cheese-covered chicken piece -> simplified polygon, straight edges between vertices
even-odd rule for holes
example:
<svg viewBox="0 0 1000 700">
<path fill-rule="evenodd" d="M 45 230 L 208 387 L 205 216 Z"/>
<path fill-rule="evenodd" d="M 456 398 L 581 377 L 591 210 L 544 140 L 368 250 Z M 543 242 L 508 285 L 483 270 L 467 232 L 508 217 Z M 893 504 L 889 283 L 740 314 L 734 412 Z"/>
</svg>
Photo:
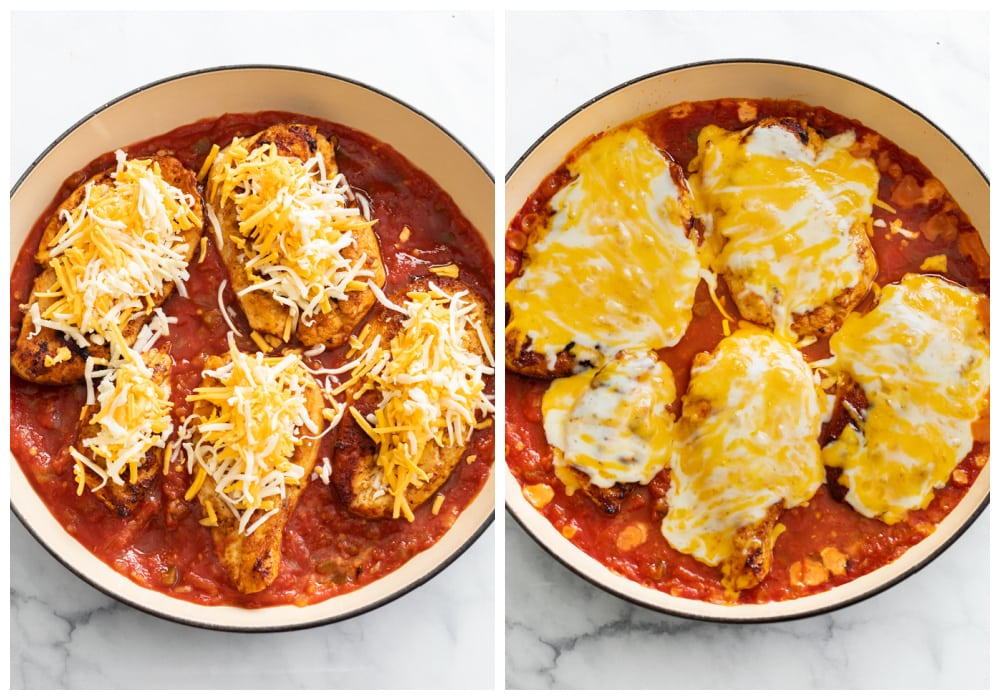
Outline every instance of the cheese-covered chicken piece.
<svg viewBox="0 0 1000 700">
<path fill-rule="evenodd" d="M 880 174 L 871 159 L 854 155 L 855 134 L 849 131 L 826 140 L 808 126 L 792 118 L 768 118 L 735 133 L 710 124 L 698 134 L 699 152 L 692 164 L 691 184 L 712 245 L 718 251 L 711 266 L 724 278 L 743 317 L 789 338 L 830 335 L 867 293 L 878 269 L 868 234 Z"/>
<path fill-rule="evenodd" d="M 818 439 L 823 418 L 820 390 L 815 384 L 809 367 L 796 347 L 761 329 L 747 327 L 722 340 L 711 353 L 699 353 L 693 363 L 689 386 L 683 398 L 667 496 L 669 510 L 661 525 L 664 537 L 673 548 L 723 571 L 723 583 L 730 595 L 756 585 L 768 574 L 774 541 L 781 532 L 776 520 L 783 510 L 808 503 L 825 478 Z"/>
<path fill-rule="evenodd" d="M 322 344 L 330 348 L 342 344 L 376 300 L 369 285 L 383 286 L 386 273 L 373 223 L 364 216 L 344 175 L 338 172 L 333 143 L 312 125 L 278 124 L 248 138 L 238 138 L 216 155 L 208 172 L 206 191 L 209 215 L 234 291 L 252 329 L 265 335 L 271 345 L 281 345 L 294 337 L 307 346 Z"/>
<path fill-rule="evenodd" d="M 846 501 L 862 514 L 891 524 L 906 518 L 909 511 L 926 507 L 973 445 L 972 423 L 989 410 L 989 351 L 988 298 L 937 276 L 907 274 L 900 283 L 884 286 L 877 307 L 865 315 L 852 314 L 829 342 L 835 361 L 829 371 L 844 373 L 863 390 L 867 403 L 856 424 L 850 424 L 822 450 L 825 464 L 841 470 L 839 483 L 847 488 Z"/>
<path fill-rule="evenodd" d="M 169 295 L 189 278 L 188 267 L 202 233 L 202 204 L 194 174 L 173 156 L 129 158 L 119 150 L 117 165 L 82 184 L 62 203 L 41 236 L 36 259 L 41 269 L 35 280 L 11 359 L 12 369 L 26 380 L 46 384 L 71 384 L 84 379 L 88 358 L 109 361 L 109 342 L 118 333 L 131 346 L 143 326 Z"/>
<path fill-rule="evenodd" d="M 692 316 L 692 306 L 701 271 L 696 245 L 691 234 L 693 222 L 691 195 L 681 167 L 656 147 L 643 131 L 635 128 L 611 131 L 584 145 L 567 163 L 572 179 L 550 200 L 547 221 L 528 238 L 521 274 L 507 285 L 506 365 L 511 369 L 526 375 L 547 377 L 564 376 L 602 364 L 621 349 L 640 347 L 655 348 L 675 345 L 685 333 Z"/>
<path fill-rule="evenodd" d="M 554 380 L 544 396 L 542 406 L 546 439 L 555 449 L 554 461 L 557 474 L 565 474 L 562 469 L 570 467 L 582 473 L 590 484 L 599 489 L 609 489 L 618 484 L 646 484 L 668 464 L 672 453 L 674 420 L 670 410 L 676 396 L 674 378 L 669 366 L 659 360 L 653 351 L 624 350 L 598 369 L 588 370 L 573 376 Z M 570 477 L 570 488 L 576 486 Z"/>
<path fill-rule="evenodd" d="M 170 375 L 173 363 L 167 347 L 138 353 L 129 351 L 111 367 L 99 369 L 100 381 L 94 393 L 94 402 L 85 406 L 81 415 L 77 441 L 71 449 L 79 494 L 86 487 L 113 512 L 122 517 L 130 515 L 147 497 L 163 465 L 164 451 L 173 431 Z"/>
<path fill-rule="evenodd" d="M 485 387 L 493 371 L 492 311 L 484 298 L 459 279 L 444 277 L 422 277 L 395 291 L 352 344 L 357 354 L 350 379 L 341 385 L 348 400 L 349 414 L 339 423 L 331 479 L 340 498 L 354 513 L 371 518 L 402 517 L 413 520 L 415 510 L 439 490 L 467 452 L 474 430 L 491 426 L 493 406 Z"/>
<path fill-rule="evenodd" d="M 234 585 L 243 593 L 259 592 L 272 583 L 280 571 L 283 530 L 309 480 L 318 456 L 318 437 L 322 429 L 324 401 L 321 389 L 296 353 L 272 357 L 241 352 L 230 339 L 230 351 L 225 355 L 207 358 L 202 383 L 187 399 L 193 403 L 193 420 L 188 429 L 187 465 L 193 479 L 185 498 L 197 498 L 205 514 L 202 523 L 211 529 L 216 553 Z"/>
</svg>

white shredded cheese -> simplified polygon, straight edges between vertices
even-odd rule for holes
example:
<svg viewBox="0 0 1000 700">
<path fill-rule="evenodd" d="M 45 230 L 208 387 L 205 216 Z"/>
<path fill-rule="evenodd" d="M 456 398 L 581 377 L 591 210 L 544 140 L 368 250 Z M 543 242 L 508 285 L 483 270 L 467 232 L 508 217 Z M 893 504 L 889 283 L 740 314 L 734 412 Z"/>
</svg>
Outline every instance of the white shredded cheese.
<svg viewBox="0 0 1000 700">
<path fill-rule="evenodd" d="M 405 516 L 410 521 L 414 517 L 406 498 L 407 488 L 427 482 L 428 477 L 419 466 L 426 445 L 464 446 L 495 409 L 485 390 L 486 377 L 493 374 L 492 356 L 479 321 L 474 316 L 476 305 L 470 301 L 466 290 L 450 295 L 431 282 L 427 291 L 410 291 L 402 307 L 391 303 L 386 307 L 406 314 L 400 331 L 386 343 L 377 335 L 356 360 L 349 379 L 337 388 L 341 392 L 354 385 L 353 397 L 371 390 L 379 391 L 381 399 L 373 414 L 367 418 L 351 407 L 352 416 L 377 445 L 376 461 L 388 492 L 394 495 L 393 517 Z M 466 349 L 464 339 L 471 333 L 480 340 L 481 348 Z"/>
<path fill-rule="evenodd" d="M 186 466 L 199 486 L 202 472 L 211 479 L 215 493 L 239 520 L 238 531 L 247 536 L 276 512 L 284 499 L 288 485 L 303 485 L 307 468 L 292 461 L 295 451 L 305 438 L 319 433 L 320 429 L 309 413 L 306 390 L 314 381 L 297 353 L 271 358 L 260 352 L 250 354 L 241 352 L 229 335 L 229 362 L 216 369 L 206 369 L 202 375 L 214 382 L 197 387 L 187 401 L 203 405 L 192 425 L 192 445 Z M 186 496 L 191 499 L 199 490 L 193 486 Z"/>
<path fill-rule="evenodd" d="M 249 152 L 244 142 L 237 138 L 217 156 L 208 176 L 209 200 L 223 206 L 232 201 L 235 207 L 242 240 L 233 241 L 246 255 L 245 269 L 250 285 L 238 293 L 242 296 L 262 289 L 290 311 L 293 328 L 314 316 L 331 312 L 335 301 L 348 299 L 348 293 L 364 289 L 366 280 L 374 278 L 367 256 L 355 252 L 358 231 L 370 231 L 374 223 L 356 207 L 350 206 L 353 196 L 345 177 L 339 173 L 328 179 L 323 157 L 319 152 L 307 161 L 279 155 L 274 143 L 262 144 Z M 218 213 L 209 205 L 209 217 L 221 245 L 221 230 L 217 222 Z"/>
<path fill-rule="evenodd" d="M 112 328 L 122 329 L 134 314 L 148 312 L 151 299 L 173 284 L 184 295 L 190 247 L 180 232 L 203 225 L 195 211 L 193 198 L 164 180 L 157 162 L 150 159 L 127 159 L 123 151 L 117 151 L 117 168 L 109 180 L 89 181 L 84 187 L 83 201 L 71 210 L 65 209 L 58 214 L 64 223 L 42 254 L 42 263 L 54 272 L 56 281 L 39 295 L 52 301 L 43 309 L 35 301 L 28 310 L 36 334 L 43 326 L 60 331 L 83 348 L 91 344 L 103 345 Z"/>
</svg>

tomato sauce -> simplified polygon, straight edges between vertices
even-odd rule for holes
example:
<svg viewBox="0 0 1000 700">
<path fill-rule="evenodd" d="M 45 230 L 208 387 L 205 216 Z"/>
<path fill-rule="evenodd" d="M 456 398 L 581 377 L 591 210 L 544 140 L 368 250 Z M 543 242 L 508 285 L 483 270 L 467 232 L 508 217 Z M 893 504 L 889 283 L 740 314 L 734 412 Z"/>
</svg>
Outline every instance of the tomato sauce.
<svg viewBox="0 0 1000 700">
<path fill-rule="evenodd" d="M 887 225 L 875 228 L 872 243 L 880 269 L 875 282 L 881 286 L 900 280 L 906 272 L 916 272 L 928 256 L 946 255 L 947 278 L 989 296 L 989 256 L 969 219 L 920 161 L 858 122 L 826 110 L 787 100 L 723 100 L 681 104 L 639 119 L 634 123 L 685 169 L 697 153 L 697 135 L 708 123 L 739 131 L 751 121 L 771 116 L 803 118 L 825 138 L 853 129 L 860 149 L 875 160 L 881 174 L 875 217 Z M 572 543 L 611 570 L 644 585 L 675 596 L 722 603 L 727 602 L 719 571 L 671 548 L 659 531 L 670 477 L 666 469 L 646 486 L 638 485 L 622 500 L 620 512 L 609 516 L 579 489 L 571 497 L 554 471 L 552 448 L 546 443 L 540 402 L 550 382 L 505 372 L 506 429 L 505 448 L 507 464 L 521 485 L 548 484 L 556 495 L 540 511 Z M 796 598 L 829 589 L 886 565 L 929 534 L 968 491 L 988 459 L 987 415 L 974 429 L 975 445 L 928 507 L 891 526 L 858 514 L 842 499 L 843 491 L 832 474 L 807 505 L 785 511 L 778 522 L 786 529 L 776 540 L 771 571 L 761 584 L 739 594 L 738 603 L 759 603 Z M 696 292 L 691 325 L 678 345 L 658 351 L 674 373 L 678 398 L 686 392 L 692 360 L 697 353 L 711 351 L 723 337 L 723 316 L 710 298 L 704 281 Z M 508 228 L 505 251 L 506 285 L 519 275 L 528 234 L 547 213 L 548 201 L 571 177 L 564 165 L 550 174 L 527 200 Z M 834 548 L 846 556 L 845 571 L 806 583 L 802 572 L 821 561 L 823 549 Z M 646 541 L 626 551 L 619 547 L 619 537 L 629 527 L 643 530 Z M 842 411 L 836 412 L 820 437 L 821 445 L 840 433 L 846 421 Z M 807 361 L 830 356 L 826 339 L 802 349 Z M 733 319 L 740 316 L 720 276 L 718 295 Z M 890 232 L 890 222 L 895 222 L 915 237 Z M 857 309 L 865 311 L 875 303 L 871 292 Z M 753 109 L 753 119 L 741 118 L 741 110 Z M 681 398 L 670 408 L 679 416 Z"/>
<path fill-rule="evenodd" d="M 477 429 L 465 456 L 440 492 L 445 498 L 436 516 L 429 501 L 415 510 L 415 520 L 367 519 L 350 514 L 330 487 L 315 479 L 307 486 L 285 528 L 280 573 L 265 591 L 248 595 L 236 591 L 215 555 L 210 531 L 197 522 L 204 516 L 198 503 L 183 500 L 191 479 L 178 465 L 159 478 L 143 504 L 126 519 L 113 514 L 88 490 L 78 497 L 68 448 L 76 441 L 78 415 L 86 399 L 85 386 L 45 387 L 24 381 L 11 372 L 11 450 L 37 492 L 63 527 L 106 564 L 143 586 L 203 605 L 231 605 L 253 608 L 283 604 L 308 605 L 354 590 L 390 573 L 441 538 L 486 483 L 493 465 L 494 428 Z M 213 143 L 224 147 L 236 136 L 247 136 L 280 122 L 310 123 L 337 139 L 336 160 L 354 190 L 368 196 L 387 271 L 387 295 L 435 265 L 456 263 L 460 279 L 481 295 L 492 309 L 494 286 L 492 256 L 481 235 L 440 187 L 390 146 L 348 127 L 305 116 L 274 111 L 209 118 L 123 149 L 131 158 L 158 153 L 172 154 L 197 174 Z M 219 287 L 228 276 L 206 222 L 207 254 L 202 262 L 192 259 L 186 298 L 175 293 L 164 303 L 165 314 L 179 318 L 165 341 L 174 360 L 171 378 L 175 426 L 191 411 L 185 397 L 199 384 L 205 355 L 226 353 L 228 330 L 217 301 Z M 68 178 L 25 240 L 11 275 L 11 346 L 15 342 L 36 270 L 33 256 L 46 223 L 70 193 L 92 175 L 115 164 L 114 154 L 109 152 Z M 244 352 L 257 350 L 231 287 L 227 285 L 223 298 L 244 338 L 237 340 Z M 306 360 L 312 368 L 334 368 L 344 361 L 343 347 Z M 321 442 L 320 457 L 332 455 L 336 431 L 331 431 Z M 495 385 L 490 377 L 485 391 L 492 396 Z"/>
</svg>

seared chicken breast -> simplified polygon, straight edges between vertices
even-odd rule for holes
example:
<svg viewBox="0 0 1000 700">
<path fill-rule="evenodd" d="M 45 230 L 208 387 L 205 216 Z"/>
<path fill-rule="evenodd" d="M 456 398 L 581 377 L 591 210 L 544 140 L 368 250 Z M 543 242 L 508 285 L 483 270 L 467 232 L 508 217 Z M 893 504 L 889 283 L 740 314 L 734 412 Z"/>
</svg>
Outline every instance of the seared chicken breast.
<svg viewBox="0 0 1000 700">
<path fill-rule="evenodd" d="M 356 198 L 338 171 L 333 142 L 311 125 L 278 124 L 246 139 L 238 139 L 220 152 L 209 171 L 206 191 L 221 252 L 231 283 L 251 328 L 284 343 L 293 338 L 308 346 L 322 344 L 332 348 L 343 343 L 376 300 L 368 282 L 381 287 L 385 281 L 385 270 L 373 225 L 358 212 Z"/>
<path fill-rule="evenodd" d="M 320 388 L 308 374 L 300 374 L 301 396 L 288 398 L 286 402 L 301 400 L 313 426 L 301 425 L 294 430 L 297 443 L 287 462 L 301 472 L 297 477 L 284 479 L 283 495 L 268 496 L 271 503 L 257 502 L 253 516 L 247 519 L 245 510 L 233 506 L 228 492 L 225 499 L 216 479 L 220 474 L 238 472 L 245 468 L 245 464 L 238 464 L 205 476 L 196 496 L 206 514 L 211 531 L 216 554 L 237 589 L 243 593 L 254 593 L 265 589 L 278 575 L 281 563 L 281 550 L 284 528 L 312 474 L 318 456 L 319 442 L 317 438 L 322 428 L 324 400 Z M 222 384 L 210 374 L 231 364 L 232 354 L 207 358 L 202 385 L 208 394 Z M 213 408 L 208 401 L 195 400 L 194 409 L 203 423 L 213 420 Z M 253 435 L 246 435 L 241 441 L 261 440 L 263 435 L 271 432 L 267 416 L 262 415 L 255 421 L 262 428 Z M 260 456 L 265 449 L 259 445 L 242 444 L 239 451 Z M 266 455 L 253 470 L 258 473 L 274 473 Z M 196 445 L 196 451 L 206 442 L 213 443 L 215 433 L 207 431 Z M 217 450 L 219 454 L 233 445 L 219 444 Z M 273 413 L 281 413 L 283 407 L 277 406 Z M 248 493 L 247 498 L 253 498 L 256 494 Z"/>
<path fill-rule="evenodd" d="M 125 342 L 131 346 L 144 324 L 173 291 L 177 278 L 186 279 L 186 267 L 198 246 L 202 231 L 202 204 L 194 173 L 170 155 L 124 161 L 125 175 L 131 175 L 130 165 L 146 161 L 152 164 L 142 172 L 159 171 L 159 179 L 172 189 L 165 199 L 176 211 L 166 211 L 140 204 L 145 185 L 137 186 L 135 181 L 149 176 L 143 175 L 119 184 L 115 176 L 122 166 L 101 172 L 76 189 L 60 206 L 42 233 L 35 259 L 41 268 L 34 282 L 11 358 L 11 367 L 21 378 L 38 383 L 60 385 L 82 381 L 88 356 L 108 360 L 108 324 L 117 325 Z M 109 318 L 102 314 L 124 304 L 129 311 Z M 165 215 L 170 221 L 172 233 L 168 234 L 159 227 Z M 121 238 L 116 239 L 106 231 L 121 227 Z M 151 229 L 157 231 L 158 245 L 149 242 Z M 104 221 L 108 216 L 120 216 L 119 220 Z M 56 308 L 55 319 L 46 318 Z M 92 230 L 87 224 L 98 221 Z M 87 327 L 81 328 L 81 318 Z"/>
<path fill-rule="evenodd" d="M 737 133 L 708 125 L 699 134 L 699 152 L 692 164 L 690 181 L 713 248 L 717 250 L 711 267 L 723 277 L 742 317 L 786 337 L 828 336 L 839 327 L 850 311 L 866 296 L 878 269 L 868 236 L 880 175 L 872 159 L 858 151 L 852 130 L 826 139 L 805 122 L 791 118 L 765 118 Z"/>
<path fill-rule="evenodd" d="M 432 415 L 443 421 L 449 420 L 439 406 L 425 406 L 422 414 L 409 414 L 402 405 L 386 404 L 385 390 L 390 390 L 404 401 L 419 402 L 423 399 L 404 385 L 392 385 L 381 379 L 351 400 L 352 411 L 338 426 L 331 481 L 341 500 L 356 514 L 371 518 L 393 517 L 410 512 L 428 500 L 447 480 L 467 450 L 466 435 L 448 436 L 446 429 L 426 429 L 425 425 L 413 426 L 413 442 L 420 444 L 417 453 L 408 452 L 401 443 L 410 441 L 404 435 L 399 442 L 384 439 L 379 445 L 373 437 L 373 430 L 393 427 L 378 421 L 408 416 L 417 421 Z M 462 309 L 456 337 L 422 337 L 410 323 L 419 323 L 421 316 L 409 317 L 399 311 L 383 307 L 366 325 L 365 338 L 374 343 L 376 339 L 388 362 L 396 365 L 400 372 L 417 378 L 412 386 L 423 394 L 467 402 L 472 412 L 481 413 L 483 397 L 475 395 L 475 374 L 483 369 L 491 355 L 483 346 L 492 347 L 492 313 L 482 296 L 457 279 L 424 277 L 416 280 L 391 296 L 389 302 L 402 308 L 411 296 L 430 295 L 444 305 L 445 313 L 455 304 Z M 386 471 L 396 457 L 416 459 L 413 480 L 400 483 L 395 492 Z M 410 365 L 401 355 L 411 343 L 416 347 L 425 346 L 442 361 L 435 379 L 423 358 L 414 356 Z M 450 397 L 444 396 L 445 388 L 432 383 L 457 373 L 469 380 L 461 382 L 461 391 Z M 443 358 L 440 354 L 461 355 Z"/>
<path fill-rule="evenodd" d="M 164 451 L 162 447 L 154 446 L 142 455 L 135 471 L 134 479 L 128 472 L 121 474 L 122 483 L 103 478 L 101 474 L 91 469 L 83 469 L 85 485 L 111 511 L 122 517 L 129 516 L 145 499 L 163 467 Z M 105 408 L 96 402 L 85 407 L 80 417 L 80 426 L 74 449 L 106 472 L 109 468 L 108 461 L 87 446 L 89 441 L 97 438 L 103 427 L 99 420 L 94 420 Z M 143 362 L 152 372 L 152 381 L 159 385 L 168 384 L 173 362 L 167 349 L 145 351 L 141 356 Z"/>
<path fill-rule="evenodd" d="M 772 565 L 774 543 L 780 532 L 776 530 L 777 522 L 784 509 L 781 504 L 774 504 L 766 509 L 764 516 L 761 520 L 738 528 L 733 535 L 732 550 L 721 562 L 722 581 L 725 589 L 733 594 L 739 591 L 753 588 L 760 584 L 769 573 Z"/>
</svg>

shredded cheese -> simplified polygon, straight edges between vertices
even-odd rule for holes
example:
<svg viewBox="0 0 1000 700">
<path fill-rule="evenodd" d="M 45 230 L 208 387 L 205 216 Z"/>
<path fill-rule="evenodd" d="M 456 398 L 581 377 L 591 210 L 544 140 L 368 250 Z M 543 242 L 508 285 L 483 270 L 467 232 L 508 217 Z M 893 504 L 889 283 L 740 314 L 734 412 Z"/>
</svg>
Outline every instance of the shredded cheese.
<svg viewBox="0 0 1000 700">
<path fill-rule="evenodd" d="M 435 498 L 434 502 L 432 506 L 432 515 L 438 515 L 446 497 L 442 494 L 437 494 Z"/>
<path fill-rule="evenodd" d="M 291 461 L 297 448 L 307 437 L 319 433 L 319 427 L 310 416 L 305 389 L 315 382 L 298 355 L 294 353 L 278 357 L 268 357 L 261 353 L 249 354 L 241 352 L 229 335 L 230 361 L 217 369 L 204 371 L 203 376 L 214 381 L 198 387 L 187 400 L 203 406 L 193 423 L 192 448 L 188 453 L 187 470 L 196 478 L 185 497 L 192 499 L 203 485 L 197 480 L 211 478 L 215 493 L 239 521 L 238 532 L 249 535 L 277 510 L 285 497 L 287 485 L 303 485 L 306 475 L 305 467 Z"/>
<path fill-rule="evenodd" d="M 150 319 L 140 330 L 132 346 L 135 352 L 142 353 L 152 349 L 159 340 L 170 335 L 169 324 L 177 324 L 178 318 L 166 316 L 162 309 L 158 307 L 154 311 Z M 116 339 L 121 336 L 114 334 Z"/>
<path fill-rule="evenodd" d="M 218 144 L 213 144 L 209 153 L 206 157 L 197 175 L 196 180 L 200 182 L 204 180 L 216 158 L 220 150 Z"/>
<path fill-rule="evenodd" d="M 428 269 L 434 274 L 442 277 L 457 278 L 459 274 L 459 270 L 457 265 L 453 263 L 445 265 L 432 266 Z"/>
<path fill-rule="evenodd" d="M 78 488 L 78 493 L 82 493 L 87 468 L 100 477 L 102 481 L 91 490 L 101 489 L 110 481 L 117 485 L 137 482 L 138 468 L 153 448 L 166 448 L 173 429 L 169 383 L 155 380 L 153 371 L 138 353 L 126 348 L 123 356 L 113 366 L 103 373 L 95 398 L 98 408 L 87 424 L 98 426 L 97 434 L 82 439 L 81 446 L 87 451 L 86 455 L 74 447 L 69 449 L 75 463 L 74 470 Z"/>
<path fill-rule="evenodd" d="M 203 485 L 207 477 L 207 473 L 203 468 L 198 468 L 196 476 L 185 493 L 185 500 L 190 500 L 194 498 Z"/>
<path fill-rule="evenodd" d="M 55 355 L 46 355 L 43 361 L 45 367 L 51 367 L 70 359 L 72 355 L 68 347 L 64 346 L 60 346 Z"/>
<path fill-rule="evenodd" d="M 320 480 L 324 485 L 329 485 L 332 472 L 332 464 L 328 456 L 324 456 L 322 460 L 316 465 L 311 478 L 314 480 Z"/>
<path fill-rule="evenodd" d="M 891 232 L 902 236 L 907 239 L 914 239 L 918 237 L 919 233 L 910 230 L 903 227 L 901 219 L 897 218 L 892 221 L 889 227 Z"/>
<path fill-rule="evenodd" d="M 214 527 L 218 526 L 217 516 L 212 503 L 209 501 L 205 503 L 206 516 L 199 521 L 200 524 L 206 527 Z"/>
<path fill-rule="evenodd" d="M 432 444 L 441 447 L 466 445 L 483 416 L 492 414 L 494 409 L 485 391 L 485 377 L 494 373 L 491 361 L 484 361 L 480 348 L 468 349 L 466 339 L 479 323 L 473 316 L 476 307 L 465 290 L 450 295 L 431 282 L 426 291 L 410 291 L 402 307 L 406 317 L 399 332 L 385 344 L 378 334 L 357 359 L 350 378 L 337 389 L 356 386 L 353 396 L 357 397 L 370 390 L 379 390 L 382 399 L 371 416 L 364 416 L 352 406 L 349 413 L 377 445 L 376 463 L 381 469 L 382 481 L 394 498 L 393 517 L 403 516 L 412 521 L 414 516 L 406 498 L 407 488 L 427 482 L 429 478 L 419 466 L 425 450 Z M 489 357 L 481 328 L 473 333 Z"/>
<path fill-rule="evenodd" d="M 257 330 L 251 332 L 251 338 L 262 352 L 267 353 L 271 352 L 274 349 Z"/>
<path fill-rule="evenodd" d="M 63 225 L 40 255 L 42 263 L 54 272 L 55 282 L 39 296 L 50 302 L 43 308 L 35 301 L 28 310 L 37 332 L 45 326 L 63 333 L 82 347 L 103 343 L 112 328 L 123 328 L 133 315 L 150 312 L 153 298 L 173 284 L 183 291 L 183 282 L 188 279 L 187 265 L 189 246 L 180 235 L 182 231 L 201 227 L 202 223 L 195 210 L 194 198 L 166 182 L 161 174 L 159 163 L 150 159 L 127 159 L 124 152 L 117 151 L 118 165 L 109 179 L 87 182 L 82 201 L 71 210 L 59 211 Z"/>
<path fill-rule="evenodd" d="M 874 205 L 892 214 L 896 214 L 896 209 L 887 203 L 877 198 L 874 201 Z"/>
<path fill-rule="evenodd" d="M 217 302 L 221 313 L 225 322 L 230 329 L 232 333 L 239 337 L 242 337 L 242 332 L 237 329 L 229 313 L 228 308 L 224 301 L 224 290 L 227 284 L 227 280 L 224 279 L 219 286 L 217 294 Z"/>
<path fill-rule="evenodd" d="M 169 467 L 171 463 L 172 457 L 173 447 L 173 443 L 167 442 L 164 449 L 163 458 L 163 474 L 166 475 L 169 471 Z"/>
<path fill-rule="evenodd" d="M 290 311 L 289 325 L 284 332 L 286 341 L 299 322 L 333 311 L 335 301 L 348 299 L 348 293 L 365 289 L 367 280 L 374 278 L 367 256 L 357 252 L 357 233 L 371 230 L 374 224 L 358 208 L 349 205 L 353 195 L 343 173 L 328 179 L 324 159 L 319 152 L 307 161 L 280 155 L 274 143 L 263 144 L 249 151 L 244 141 L 237 138 L 216 157 L 208 176 L 209 201 L 224 207 L 231 201 L 235 206 L 241 239 L 233 238 L 233 243 L 244 250 L 245 268 L 250 285 L 238 293 L 245 295 L 257 290 L 265 290 Z M 217 234 L 221 236 L 216 213 L 209 205 L 210 217 Z"/>
<path fill-rule="evenodd" d="M 701 279 L 705 282 L 711 299 L 713 303 L 719 311 L 725 321 L 735 322 L 735 319 L 727 311 L 722 302 L 717 295 L 718 276 L 709 269 L 703 268 L 700 271 Z M 730 334 L 727 331 L 726 335 Z"/>
<path fill-rule="evenodd" d="M 943 254 L 932 256 L 930 256 L 924 259 L 920 266 L 920 271 L 931 272 L 947 273 L 947 257 Z"/>
</svg>

